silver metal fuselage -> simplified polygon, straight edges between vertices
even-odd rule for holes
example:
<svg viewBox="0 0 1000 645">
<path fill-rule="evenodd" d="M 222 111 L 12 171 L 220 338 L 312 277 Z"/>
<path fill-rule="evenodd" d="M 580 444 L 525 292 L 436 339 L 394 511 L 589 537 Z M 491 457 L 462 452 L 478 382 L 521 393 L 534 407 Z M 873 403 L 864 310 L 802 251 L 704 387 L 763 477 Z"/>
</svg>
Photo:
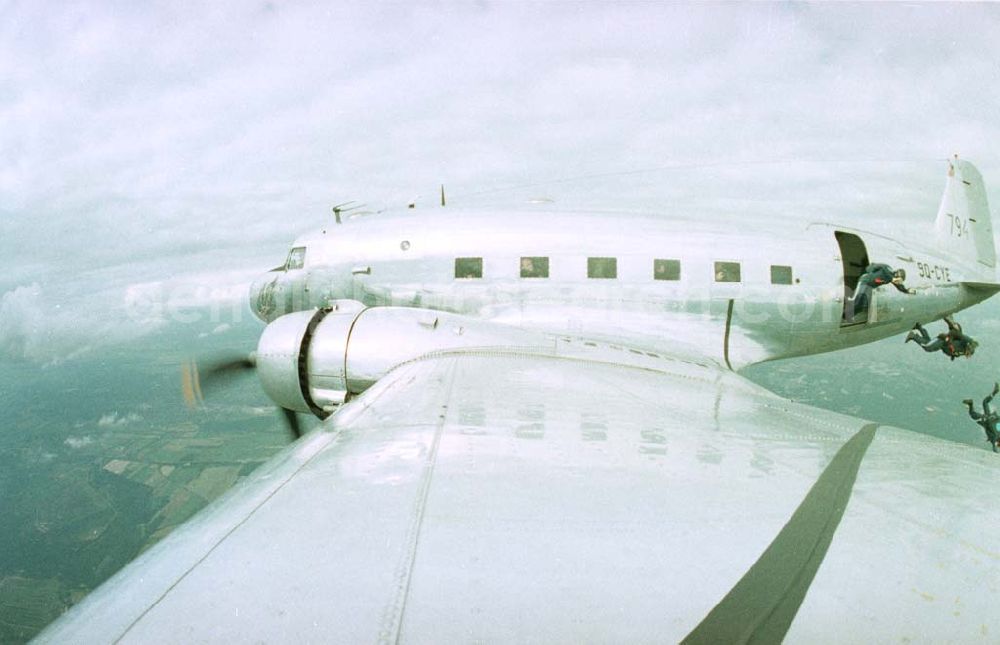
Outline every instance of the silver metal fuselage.
<svg viewBox="0 0 1000 645">
<path fill-rule="evenodd" d="M 551 334 L 584 338 L 712 360 L 732 369 L 767 360 L 825 352 L 871 342 L 909 329 L 916 321 L 929 322 L 982 301 L 993 292 L 962 285 L 982 275 L 982 267 L 970 266 L 921 246 L 846 227 L 822 223 L 684 220 L 661 215 L 528 211 L 463 211 L 446 208 L 370 216 L 335 224 L 296 241 L 294 248 L 306 248 L 302 268 L 280 268 L 262 276 L 251 288 L 250 307 L 266 322 L 288 312 L 316 308 L 338 299 L 354 299 L 370 306 L 390 305 L 446 311 Z M 859 237 L 870 261 L 907 269 L 906 285 L 917 293 L 909 296 L 888 285 L 875 291 L 866 323 L 846 325 L 842 322 L 845 297 L 845 263 L 837 232 Z M 588 277 L 588 258 L 616 258 L 614 278 Z M 548 258 L 548 277 L 521 277 L 522 258 Z M 481 257 L 481 277 L 456 277 L 456 259 Z M 656 279 L 655 260 L 679 261 L 678 279 Z M 737 281 L 717 281 L 718 262 L 740 264 Z M 774 284 L 772 266 L 781 271 L 791 267 L 791 284 Z"/>
</svg>

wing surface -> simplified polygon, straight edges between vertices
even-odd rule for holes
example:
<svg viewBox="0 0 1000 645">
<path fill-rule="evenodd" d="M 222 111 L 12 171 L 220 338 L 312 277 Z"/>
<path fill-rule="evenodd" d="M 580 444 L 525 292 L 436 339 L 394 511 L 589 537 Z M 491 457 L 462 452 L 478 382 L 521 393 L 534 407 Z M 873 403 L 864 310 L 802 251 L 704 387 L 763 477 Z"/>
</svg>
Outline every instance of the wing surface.
<svg viewBox="0 0 1000 645">
<path fill-rule="evenodd" d="M 1000 576 L 996 494 L 1000 462 L 993 453 L 796 404 L 717 368 L 663 358 L 638 367 L 604 361 L 498 352 L 468 352 L 433 356 L 403 365 L 182 527 L 116 575 L 40 636 L 42 642 L 669 642 L 788 641 L 792 642 L 987 641 L 1000 637 L 996 599 Z"/>
</svg>

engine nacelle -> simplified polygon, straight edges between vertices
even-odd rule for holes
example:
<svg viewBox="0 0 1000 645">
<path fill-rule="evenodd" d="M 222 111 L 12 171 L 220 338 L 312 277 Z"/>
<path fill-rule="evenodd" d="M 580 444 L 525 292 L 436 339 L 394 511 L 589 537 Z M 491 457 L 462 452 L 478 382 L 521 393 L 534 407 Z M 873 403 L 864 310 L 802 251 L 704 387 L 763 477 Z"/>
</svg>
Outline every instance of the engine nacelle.
<svg viewBox="0 0 1000 645">
<path fill-rule="evenodd" d="M 504 325 L 437 311 L 398 307 L 367 308 L 359 301 L 341 300 L 324 309 L 291 313 L 277 318 L 266 327 L 258 343 L 256 365 L 264 390 L 280 406 L 324 418 L 351 396 L 362 392 L 399 364 L 435 351 L 477 347 L 510 347 L 551 348 L 554 342 L 539 334 Z"/>
</svg>

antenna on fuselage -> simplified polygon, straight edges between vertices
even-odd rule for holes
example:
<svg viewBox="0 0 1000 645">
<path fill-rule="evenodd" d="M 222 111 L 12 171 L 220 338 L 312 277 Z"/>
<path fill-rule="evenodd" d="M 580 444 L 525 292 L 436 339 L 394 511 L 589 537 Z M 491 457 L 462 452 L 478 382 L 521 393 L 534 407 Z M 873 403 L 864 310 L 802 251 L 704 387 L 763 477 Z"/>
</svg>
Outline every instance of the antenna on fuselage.
<svg viewBox="0 0 1000 645">
<path fill-rule="evenodd" d="M 342 224 L 341 214 L 359 208 L 364 207 L 364 204 L 358 204 L 352 207 L 351 205 L 355 203 L 354 199 L 331 207 L 337 224 Z"/>
<path fill-rule="evenodd" d="M 440 193 L 440 204 L 443 208 L 446 204 L 445 191 L 443 184 L 441 184 Z"/>
</svg>

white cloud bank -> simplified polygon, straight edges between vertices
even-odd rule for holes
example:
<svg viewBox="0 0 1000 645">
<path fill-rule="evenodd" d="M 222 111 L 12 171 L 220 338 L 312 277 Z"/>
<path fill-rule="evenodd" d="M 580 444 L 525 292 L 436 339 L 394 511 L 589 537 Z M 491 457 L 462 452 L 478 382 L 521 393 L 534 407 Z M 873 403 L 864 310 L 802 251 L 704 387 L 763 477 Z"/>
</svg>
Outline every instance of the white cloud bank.
<svg viewBox="0 0 1000 645">
<path fill-rule="evenodd" d="M 73 313 L 61 310 L 59 305 L 43 304 L 41 287 L 37 284 L 18 287 L 0 296 L 0 356 L 13 359 L 21 359 L 43 362 L 74 357 L 84 354 L 90 350 L 94 335 L 80 328 Z"/>
<path fill-rule="evenodd" d="M 171 324 L 216 323 L 211 333 L 222 334 L 234 325 L 252 317 L 245 303 L 252 271 L 205 271 L 171 278 L 137 283 L 107 284 L 97 289 L 87 277 L 69 277 L 62 282 L 58 291 L 45 289 L 38 283 L 18 286 L 0 295 L 0 358 L 30 361 L 49 366 L 84 355 L 99 348 L 134 340 Z"/>
</svg>

